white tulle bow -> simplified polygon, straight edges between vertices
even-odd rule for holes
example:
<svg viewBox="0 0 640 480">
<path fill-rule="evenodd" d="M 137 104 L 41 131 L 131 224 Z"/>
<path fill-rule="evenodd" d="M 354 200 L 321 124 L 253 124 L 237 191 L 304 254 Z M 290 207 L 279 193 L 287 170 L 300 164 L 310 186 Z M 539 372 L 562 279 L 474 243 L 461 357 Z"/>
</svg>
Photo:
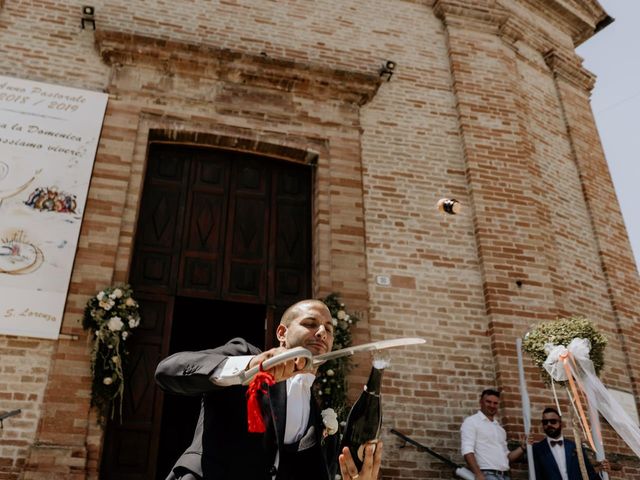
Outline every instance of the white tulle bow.
<svg viewBox="0 0 640 480">
<path fill-rule="evenodd" d="M 579 338 L 574 338 L 567 347 L 559 346 L 549 343 L 545 345 L 545 351 L 548 356 L 544 363 L 544 368 L 555 381 L 568 381 L 567 370 L 573 376 L 578 386 L 584 393 L 588 401 L 590 421 L 597 433 L 594 431 L 596 458 L 601 461 L 604 457 L 604 453 L 601 439 L 598 413 L 599 411 L 636 455 L 640 459 L 640 429 L 611 394 L 596 375 L 593 364 L 589 356 L 591 345 L 589 339 Z M 565 368 L 565 360 L 569 360 L 566 365 L 569 368 Z M 577 393 L 574 393 L 574 399 L 578 397 Z"/>
<path fill-rule="evenodd" d="M 587 369 L 592 365 L 589 355 L 591 348 L 591 343 L 588 339 L 580 338 L 574 338 L 567 347 L 560 345 L 555 345 L 552 343 L 546 343 L 544 349 L 548 356 L 543 365 L 545 369 L 555 381 L 568 381 L 566 370 L 562 361 L 571 354 L 577 363 Z"/>
</svg>

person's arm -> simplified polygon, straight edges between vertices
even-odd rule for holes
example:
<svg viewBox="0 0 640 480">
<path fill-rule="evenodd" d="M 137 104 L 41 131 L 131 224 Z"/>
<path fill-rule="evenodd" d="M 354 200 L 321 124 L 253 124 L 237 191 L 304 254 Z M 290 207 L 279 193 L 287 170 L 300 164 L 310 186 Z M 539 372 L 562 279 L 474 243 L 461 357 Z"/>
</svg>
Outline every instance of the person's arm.
<svg viewBox="0 0 640 480">
<path fill-rule="evenodd" d="M 195 352 L 181 352 L 170 356 L 159 363 L 155 375 L 156 381 L 163 390 L 173 393 L 185 395 L 197 395 L 236 384 L 238 369 L 249 369 L 286 350 L 283 346 L 263 352 L 240 338 L 236 338 L 224 345 L 214 349 Z M 282 381 L 298 372 L 303 370 L 306 362 L 304 358 L 285 361 L 267 370 L 274 378 L 276 382 Z M 240 362 L 230 362 L 239 358 Z M 231 375 L 225 377 L 225 372 Z M 226 368 L 232 363 L 231 368 Z"/>
<path fill-rule="evenodd" d="M 475 457 L 475 453 L 468 453 L 463 456 L 470 470 L 474 473 L 476 480 L 484 480 L 485 477 L 478 464 Z"/>
<path fill-rule="evenodd" d="M 213 383 L 210 378 L 214 371 L 230 356 L 247 355 L 258 355 L 260 350 L 241 339 L 234 339 L 224 345 L 214 349 L 195 352 L 183 352 L 177 353 L 161 361 L 156 370 L 155 377 L 158 384 L 163 390 L 173 393 L 185 395 L 197 395 L 220 388 Z"/>
<path fill-rule="evenodd" d="M 524 455 L 523 454 L 526 452 L 526 446 L 522 444 L 512 450 L 508 453 L 508 459 L 510 463 L 514 462 Z"/>
<path fill-rule="evenodd" d="M 585 461 L 585 465 L 587 470 L 587 474 L 590 480 L 599 480 L 602 478 L 600 474 L 601 471 L 609 472 L 609 464 L 607 460 L 602 461 L 595 469 L 589 458 L 585 449 L 583 447 L 583 457 Z"/>
<path fill-rule="evenodd" d="M 463 423 L 460 430 L 461 436 L 461 452 L 466 462 L 470 469 L 474 474 L 477 480 L 484 480 L 485 478 L 483 473 L 482 473 L 475 457 L 475 446 L 476 434 L 475 429 L 470 418 L 467 418 Z"/>
</svg>

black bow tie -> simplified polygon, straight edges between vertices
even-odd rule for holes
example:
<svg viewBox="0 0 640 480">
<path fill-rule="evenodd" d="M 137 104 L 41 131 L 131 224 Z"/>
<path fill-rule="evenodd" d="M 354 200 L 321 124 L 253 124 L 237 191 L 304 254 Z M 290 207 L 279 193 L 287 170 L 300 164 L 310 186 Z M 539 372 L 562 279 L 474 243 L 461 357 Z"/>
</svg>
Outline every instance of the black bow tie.
<svg viewBox="0 0 640 480">
<path fill-rule="evenodd" d="M 563 440 L 550 440 L 550 443 L 551 447 L 558 445 L 558 446 L 562 446 L 563 444 Z"/>
</svg>

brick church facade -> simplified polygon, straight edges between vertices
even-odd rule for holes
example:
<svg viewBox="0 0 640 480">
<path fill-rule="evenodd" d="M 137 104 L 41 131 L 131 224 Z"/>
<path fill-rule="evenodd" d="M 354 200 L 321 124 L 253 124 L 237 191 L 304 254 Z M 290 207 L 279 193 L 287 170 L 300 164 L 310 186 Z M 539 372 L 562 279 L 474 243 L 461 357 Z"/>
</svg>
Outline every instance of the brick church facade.
<svg viewBox="0 0 640 480">
<path fill-rule="evenodd" d="M 611 21 L 597 0 L 335 0 L 95 1 L 95 26 L 80 27 L 80 2 L 0 0 L 0 74 L 109 93 L 109 97 L 59 341 L 0 335 L 0 411 L 22 409 L 0 429 L 0 479 L 161 478 L 163 395 L 152 385 L 155 362 L 170 351 L 178 330 L 187 343 L 202 333 L 194 326 L 180 326 L 194 311 L 243 330 L 242 318 L 215 317 L 255 305 L 269 332 L 283 306 L 301 296 L 321 297 L 335 291 L 362 318 L 355 330 L 355 343 L 401 336 L 424 336 L 427 345 L 394 352 L 384 386 L 383 479 L 453 478 L 451 470 L 429 456 L 401 444 L 388 430 L 393 427 L 460 463 L 458 428 L 464 417 L 476 411 L 479 391 L 493 386 L 505 393 L 500 415 L 511 440 L 522 432 L 515 341 L 537 322 L 571 314 L 585 314 L 608 338 L 604 382 L 637 405 L 640 398 L 640 281 L 588 99 L 595 82 L 574 49 Z M 131 282 L 147 311 L 137 342 L 141 343 L 127 423 L 102 430 L 90 406 L 89 347 L 80 321 L 87 298 L 108 285 Z M 216 194 L 216 187 L 204 185 L 218 173 L 229 181 L 221 188 L 235 199 L 216 212 L 235 212 L 235 230 L 257 225 L 275 209 L 293 222 L 269 220 L 256 250 L 207 256 L 185 244 L 180 225 L 215 224 L 193 197 Z M 640 462 L 612 431 L 605 427 L 605 450 L 616 467 L 611 479 L 640 479 Z M 531 363 L 527 369 L 534 419 L 552 399 Z M 280 255 L 277 242 L 302 223 L 298 261 Z M 351 378 L 351 395 L 355 396 L 369 369 L 368 361 L 358 356 Z M 167 229 L 172 239 L 155 250 L 145 243 L 146 228 Z M 435 207 L 441 197 L 457 198 L 464 208 L 458 216 L 443 216 Z M 260 204 L 262 218 L 238 205 Z M 243 193 L 242 180 L 255 181 L 255 192 Z M 154 204 L 150 191 L 167 195 Z M 236 264 L 241 274 L 224 274 Z"/>
</svg>

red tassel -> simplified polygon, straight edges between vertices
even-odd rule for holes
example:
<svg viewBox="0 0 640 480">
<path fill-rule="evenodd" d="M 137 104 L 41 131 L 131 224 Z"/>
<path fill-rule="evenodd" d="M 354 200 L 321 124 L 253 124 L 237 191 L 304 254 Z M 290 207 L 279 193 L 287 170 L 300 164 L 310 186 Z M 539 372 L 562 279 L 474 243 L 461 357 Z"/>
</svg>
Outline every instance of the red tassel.
<svg viewBox="0 0 640 480">
<path fill-rule="evenodd" d="M 247 399 L 247 409 L 248 431 L 251 433 L 264 433 L 266 428 L 262 414 L 259 399 L 259 393 L 266 394 L 268 389 L 263 384 L 270 386 L 275 384 L 275 378 L 269 373 L 265 372 L 261 370 L 253 379 L 250 384 L 246 393 Z"/>
</svg>

